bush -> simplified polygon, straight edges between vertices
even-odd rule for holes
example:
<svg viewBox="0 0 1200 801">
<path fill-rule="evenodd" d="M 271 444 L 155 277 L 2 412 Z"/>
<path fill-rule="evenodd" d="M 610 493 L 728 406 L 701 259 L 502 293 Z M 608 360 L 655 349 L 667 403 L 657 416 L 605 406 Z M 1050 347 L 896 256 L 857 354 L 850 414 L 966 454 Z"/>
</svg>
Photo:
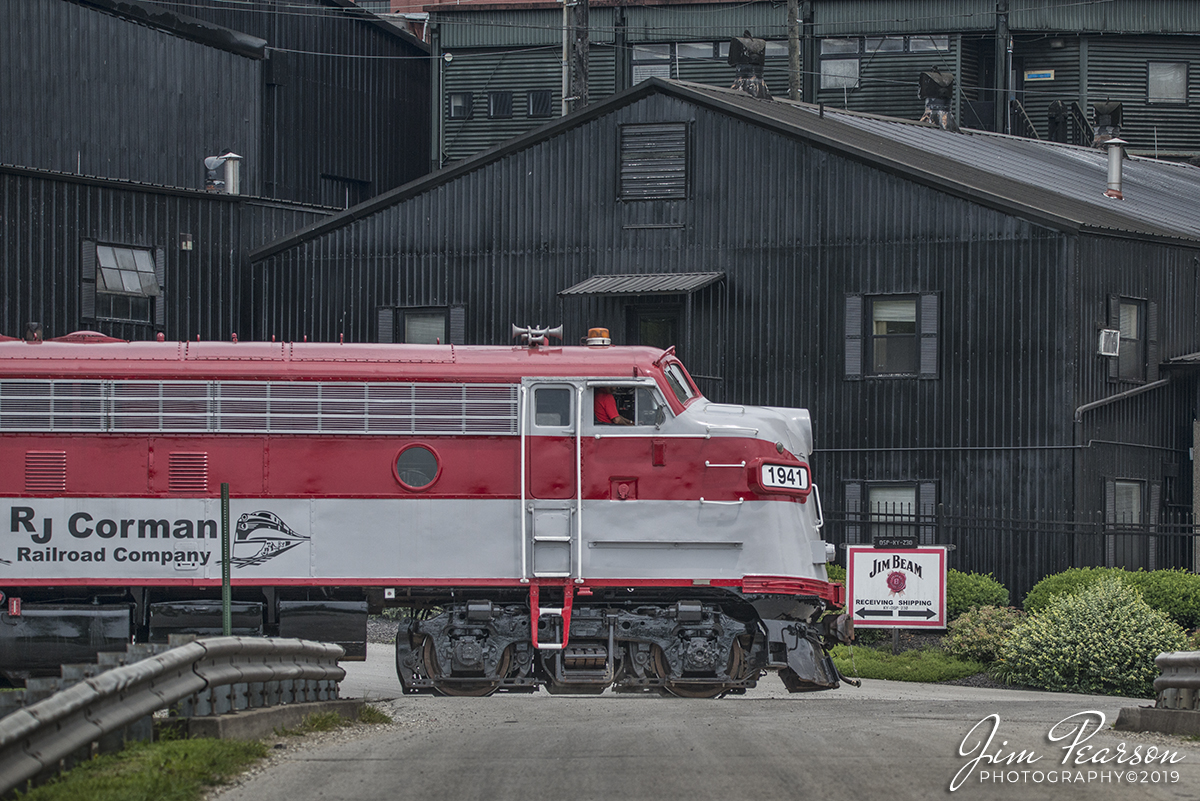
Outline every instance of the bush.
<svg viewBox="0 0 1200 801">
<path fill-rule="evenodd" d="M 1132 572 L 1117 568 L 1092 567 L 1088 568 L 1074 568 L 1042 578 L 1027 595 L 1023 604 L 1026 612 L 1033 613 L 1046 608 L 1056 597 L 1077 592 L 1084 588 L 1093 586 L 1103 578 L 1111 576 L 1139 590 L 1147 604 L 1171 617 L 1176 623 L 1185 628 L 1200 627 L 1200 576 L 1181 570 L 1136 571 Z"/>
<path fill-rule="evenodd" d="M 1154 696 L 1153 681 L 1159 673 L 1153 661 L 1160 652 L 1180 650 L 1187 644 L 1183 630 L 1162 612 L 1149 607 L 1138 592 L 1114 576 L 1104 576 L 1094 585 L 1073 594 L 1061 594 L 1046 607 L 1018 624 L 1001 646 L 993 673 L 1006 682 L 1059 691 L 1149 697 Z"/>
<path fill-rule="evenodd" d="M 986 606 L 1007 607 L 1009 603 L 1009 592 L 1002 584 L 989 574 L 966 573 L 951 569 L 947 573 L 946 585 L 947 601 L 947 619 L 953 620 L 970 609 Z"/>
<path fill-rule="evenodd" d="M 1003 642 L 1024 616 L 1019 610 L 1009 607 L 984 606 L 965 612 L 948 625 L 948 632 L 941 644 L 946 652 L 958 658 L 986 663 L 994 662 Z"/>
<path fill-rule="evenodd" d="M 846 580 L 846 569 L 843 567 L 835 563 L 828 563 L 826 566 L 828 580 L 832 582 L 840 582 L 844 584 Z"/>
</svg>

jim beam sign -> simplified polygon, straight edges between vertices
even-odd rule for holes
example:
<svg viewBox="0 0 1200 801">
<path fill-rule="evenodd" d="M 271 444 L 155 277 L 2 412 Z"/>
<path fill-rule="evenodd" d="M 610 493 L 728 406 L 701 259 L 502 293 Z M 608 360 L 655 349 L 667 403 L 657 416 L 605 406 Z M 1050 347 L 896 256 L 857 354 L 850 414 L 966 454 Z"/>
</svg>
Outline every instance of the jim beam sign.
<svg viewBox="0 0 1200 801">
<path fill-rule="evenodd" d="M 858 628 L 946 628 L 946 549 L 940 546 L 889 550 L 878 549 L 871 546 L 850 546 L 848 550 L 847 593 L 854 624 Z"/>
</svg>

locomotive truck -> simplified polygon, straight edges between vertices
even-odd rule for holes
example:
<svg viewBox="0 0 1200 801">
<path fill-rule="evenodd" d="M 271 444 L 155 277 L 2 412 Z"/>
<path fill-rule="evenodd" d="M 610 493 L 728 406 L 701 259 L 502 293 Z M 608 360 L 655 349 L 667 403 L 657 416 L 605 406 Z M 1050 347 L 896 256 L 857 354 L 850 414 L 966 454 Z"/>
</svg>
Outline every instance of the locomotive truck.
<svg viewBox="0 0 1200 801">
<path fill-rule="evenodd" d="M 164 642 L 169 634 L 222 632 L 220 486 L 228 485 L 233 633 L 292 636 L 340 643 L 350 659 L 365 658 L 367 615 L 387 610 L 400 619 L 395 666 L 404 691 L 463 695 L 546 690 L 557 693 L 660 692 L 700 698 L 744 691 L 772 669 L 792 692 L 837 687 L 840 679 L 827 648 L 852 638 L 841 586 L 826 579 L 834 548 L 821 539 L 821 501 L 807 461 L 814 445 L 807 410 L 714 403 L 703 396 L 672 349 L 611 346 L 601 329 L 579 346 L 551 346 L 544 330 L 514 329 L 525 341 L 512 347 L 256 342 L 134 342 L 83 332 L 44 342 L 0 341 L 0 596 L 0 671 L 16 680 L 133 641 Z M 612 393 L 625 425 L 604 424 L 594 414 L 597 393 Z"/>
</svg>

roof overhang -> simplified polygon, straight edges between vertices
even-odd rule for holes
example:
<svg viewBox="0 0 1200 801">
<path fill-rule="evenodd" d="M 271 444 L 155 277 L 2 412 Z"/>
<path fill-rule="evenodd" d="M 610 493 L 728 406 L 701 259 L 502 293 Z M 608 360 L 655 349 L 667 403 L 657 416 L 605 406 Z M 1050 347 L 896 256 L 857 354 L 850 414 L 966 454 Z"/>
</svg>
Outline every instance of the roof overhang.
<svg viewBox="0 0 1200 801">
<path fill-rule="evenodd" d="M 605 275 L 596 275 L 559 292 L 559 296 L 634 296 L 691 294 L 724 279 L 724 272 L 694 272 L 690 273 L 656 273 Z"/>
</svg>

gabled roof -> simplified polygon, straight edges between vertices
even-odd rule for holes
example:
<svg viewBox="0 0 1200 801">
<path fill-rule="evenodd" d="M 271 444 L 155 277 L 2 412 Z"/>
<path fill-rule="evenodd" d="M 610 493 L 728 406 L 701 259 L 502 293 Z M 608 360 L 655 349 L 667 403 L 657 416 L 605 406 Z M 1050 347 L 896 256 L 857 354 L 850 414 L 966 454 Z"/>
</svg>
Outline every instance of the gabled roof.
<svg viewBox="0 0 1200 801">
<path fill-rule="evenodd" d="M 385 209 L 519 151 L 654 94 L 667 95 L 722 113 L 980 204 L 1057 229 L 1169 241 L 1200 247 L 1200 167 L 1136 157 L 1124 161 L 1123 201 L 1107 198 L 1107 153 L 1098 150 L 976 131 L 952 133 L 924 123 L 837 110 L 788 100 L 760 100 L 738 91 L 685 82 L 651 78 L 628 90 L 412 182 L 279 239 L 250 253 L 254 262 Z"/>
</svg>

